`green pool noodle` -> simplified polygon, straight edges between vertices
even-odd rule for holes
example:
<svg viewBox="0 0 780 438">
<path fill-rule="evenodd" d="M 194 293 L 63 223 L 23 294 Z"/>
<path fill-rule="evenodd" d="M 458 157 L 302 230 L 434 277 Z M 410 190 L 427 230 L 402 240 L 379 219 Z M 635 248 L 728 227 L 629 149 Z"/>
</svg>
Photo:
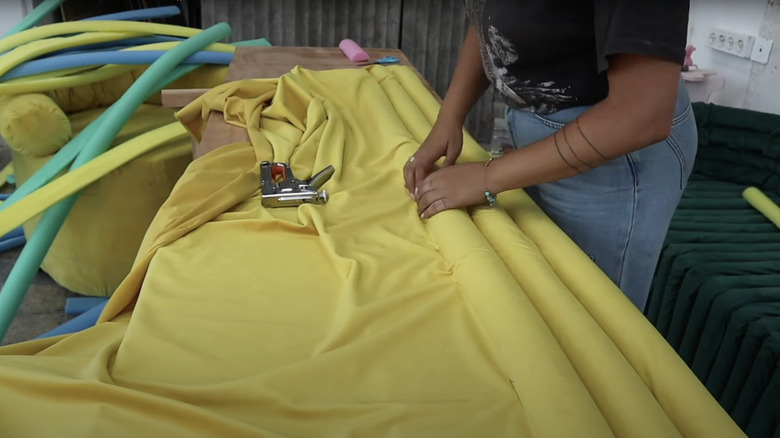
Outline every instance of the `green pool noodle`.
<svg viewBox="0 0 780 438">
<path fill-rule="evenodd" d="M 46 0 L 36 7 L 17 24 L 8 31 L 4 36 L 5 37 L 9 36 L 28 29 L 32 28 L 58 8 L 66 0 Z"/>
</svg>

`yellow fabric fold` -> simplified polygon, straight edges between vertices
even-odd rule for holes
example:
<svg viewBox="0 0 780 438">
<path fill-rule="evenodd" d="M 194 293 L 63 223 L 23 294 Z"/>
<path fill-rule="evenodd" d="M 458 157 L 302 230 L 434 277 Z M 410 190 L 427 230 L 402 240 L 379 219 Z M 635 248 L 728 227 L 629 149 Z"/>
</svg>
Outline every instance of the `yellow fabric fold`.
<svg viewBox="0 0 780 438">
<path fill-rule="evenodd" d="M 567 267 L 548 254 L 570 250 L 550 220 L 531 211 L 521 191 L 501 197 L 509 210 L 448 211 L 422 222 L 403 184 L 402 166 L 430 130 L 438 105 L 411 69 L 402 66 L 316 72 L 298 68 L 278 79 L 239 81 L 216 87 L 176 114 L 192 135 L 199 140 L 211 110 L 221 111 L 229 124 L 247 129 L 250 141 L 226 145 L 192 162 L 150 226 L 130 274 L 109 301 L 98 325 L 81 333 L 0 349 L 0 387 L 7 388 L 0 400 L 0 434 L 49 432 L 54 423 L 60 436 L 258 436 L 549 437 L 740 436 L 691 374 L 682 372 L 671 355 L 648 358 L 622 345 L 626 339 L 656 345 L 662 338 L 644 331 L 639 314 L 609 315 L 582 297 L 606 293 L 612 309 L 622 310 L 619 294 L 604 286 L 589 260 L 576 259 Z M 332 164 L 337 171 L 324 187 L 332 194 L 327 204 L 268 209 L 260 203 L 259 163 L 264 160 L 288 161 L 299 179 Z M 487 153 L 467 136 L 462 160 L 483 160 Z M 684 394 L 651 380 L 659 376 L 647 368 L 662 368 Z M 20 409 L 48 419 L 47 424 L 25 423 L 13 414 Z M 612 318 L 629 328 L 622 337 L 612 332 Z M 521 221 L 513 215 L 519 210 L 532 213 Z M 66 392 L 69 403 L 54 406 Z"/>
</svg>

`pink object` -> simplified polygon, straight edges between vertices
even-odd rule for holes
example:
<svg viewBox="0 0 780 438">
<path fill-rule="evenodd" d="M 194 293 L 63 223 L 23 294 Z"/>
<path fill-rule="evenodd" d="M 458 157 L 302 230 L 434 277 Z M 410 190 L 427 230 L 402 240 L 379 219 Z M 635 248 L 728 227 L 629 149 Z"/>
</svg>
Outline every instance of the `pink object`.
<svg viewBox="0 0 780 438">
<path fill-rule="evenodd" d="M 692 54 L 696 49 L 697 48 L 691 45 L 686 46 L 686 54 L 683 66 L 689 67 L 693 66 Z"/>
<path fill-rule="evenodd" d="M 347 38 L 342 40 L 339 44 L 339 47 L 348 59 L 353 62 L 364 62 L 369 60 L 370 58 L 368 54 L 357 43 L 352 40 Z"/>
</svg>

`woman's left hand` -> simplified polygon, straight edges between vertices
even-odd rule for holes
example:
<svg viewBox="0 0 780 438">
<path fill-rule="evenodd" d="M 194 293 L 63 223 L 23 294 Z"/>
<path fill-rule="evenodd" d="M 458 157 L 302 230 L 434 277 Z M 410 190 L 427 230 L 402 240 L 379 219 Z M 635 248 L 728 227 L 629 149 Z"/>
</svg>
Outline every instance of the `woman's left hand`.
<svg viewBox="0 0 780 438">
<path fill-rule="evenodd" d="M 428 218 L 442 211 L 474 205 L 485 202 L 486 167 L 484 163 L 474 162 L 454 165 L 437 170 L 427 176 L 420 186 L 416 193 L 415 200 L 418 205 L 418 211 L 423 219 Z"/>
</svg>

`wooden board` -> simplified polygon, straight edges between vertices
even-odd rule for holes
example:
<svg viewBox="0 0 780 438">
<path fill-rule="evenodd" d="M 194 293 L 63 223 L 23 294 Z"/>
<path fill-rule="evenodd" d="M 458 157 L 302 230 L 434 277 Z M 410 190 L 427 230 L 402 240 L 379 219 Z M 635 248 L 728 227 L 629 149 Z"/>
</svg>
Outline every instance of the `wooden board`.
<svg viewBox="0 0 780 438">
<path fill-rule="evenodd" d="M 313 70 L 325 70 L 345 68 L 359 68 L 363 66 L 350 62 L 338 48 L 322 47 L 238 47 L 226 75 L 226 82 L 244 79 L 257 78 L 276 78 L 290 71 L 293 67 L 298 66 Z M 205 89 L 171 89 L 162 91 L 162 105 L 167 107 L 181 108 L 205 92 Z M 414 67 L 402 51 L 397 49 L 365 49 L 373 61 L 390 55 L 399 59 L 401 65 Z M 415 69 L 420 78 L 432 93 L 436 94 L 432 87 L 419 72 Z"/>
<path fill-rule="evenodd" d="M 342 68 L 360 68 L 363 67 L 348 60 L 338 48 L 320 47 L 238 47 L 226 74 L 226 82 L 255 78 L 276 78 L 288 72 L 297 65 L 312 70 L 326 70 Z M 246 130 L 227 124 L 221 114 L 212 112 L 207 122 L 202 141 L 194 146 L 193 157 L 197 158 L 223 145 L 249 140 Z M 163 90 L 162 101 L 164 106 L 173 107 L 183 107 L 206 91 L 202 89 L 192 89 L 190 90 Z M 397 49 L 366 49 L 372 60 L 392 55 L 400 60 L 400 64 L 414 68 L 403 52 Z M 418 75 L 434 96 L 439 97 L 427 81 L 415 70 Z"/>
</svg>

